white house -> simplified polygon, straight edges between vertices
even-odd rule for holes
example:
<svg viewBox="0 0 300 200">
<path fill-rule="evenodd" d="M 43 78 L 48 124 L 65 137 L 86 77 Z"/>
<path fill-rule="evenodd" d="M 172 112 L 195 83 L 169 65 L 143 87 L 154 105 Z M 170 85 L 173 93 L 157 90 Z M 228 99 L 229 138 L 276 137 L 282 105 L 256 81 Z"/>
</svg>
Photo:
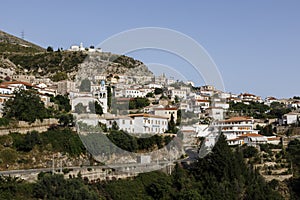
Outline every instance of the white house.
<svg viewBox="0 0 300 200">
<path fill-rule="evenodd" d="M 224 120 L 218 121 L 219 122 L 214 122 L 214 125 L 220 127 L 221 129 L 221 131 L 227 139 L 228 140 L 235 139 L 242 135 L 251 133 L 255 134 L 259 134 L 257 130 L 254 130 L 254 119 L 249 117 L 232 117 L 232 118 Z"/>
<path fill-rule="evenodd" d="M 181 99 L 186 99 L 187 97 L 187 91 L 185 90 L 175 89 L 171 89 L 173 90 L 168 90 L 168 95 L 170 95 L 170 96 L 173 100 L 176 96 Z"/>
<path fill-rule="evenodd" d="M 247 93 L 243 93 L 239 95 L 239 97 L 242 101 L 251 102 L 251 101 L 254 102 L 262 102 L 262 101 L 261 97 L 257 96 L 253 94 Z"/>
<path fill-rule="evenodd" d="M 300 113 L 295 113 L 291 112 L 291 113 L 284 114 L 282 117 L 282 124 L 284 125 L 288 125 L 293 124 L 297 122 L 297 118 L 298 119 L 300 120 Z"/>
<path fill-rule="evenodd" d="M 271 105 L 271 103 L 275 102 L 279 102 L 277 101 L 279 100 L 274 97 L 266 97 L 264 103 L 269 106 Z"/>
<path fill-rule="evenodd" d="M 162 116 L 168 119 L 169 120 L 171 119 L 171 115 L 173 115 L 174 119 L 175 124 L 176 123 L 177 117 L 177 110 L 179 110 L 175 107 L 167 107 L 163 108 L 155 108 L 153 109 L 154 113 L 154 115 Z"/>
<path fill-rule="evenodd" d="M 206 109 L 210 107 L 210 101 L 208 100 L 202 100 L 198 99 L 196 100 L 195 100 L 194 104 L 196 105 L 194 106 L 199 106 L 200 108 L 205 110 Z"/>
<path fill-rule="evenodd" d="M 113 123 L 116 122 L 116 123 L 120 130 L 126 131 L 126 132 L 130 133 L 134 133 L 134 122 L 133 118 L 126 116 L 114 116 L 116 117 L 112 117 L 106 118 L 106 122 L 107 128 L 112 128 Z"/>
<path fill-rule="evenodd" d="M 224 119 L 224 109 L 221 107 L 210 107 L 206 109 L 207 112 L 209 116 L 210 117 L 214 120 L 219 120 L 219 121 Z"/>
<path fill-rule="evenodd" d="M 221 101 L 214 101 L 212 104 L 212 106 L 216 107 L 220 107 L 224 109 L 225 110 L 229 109 L 229 104 L 225 102 Z"/>
<path fill-rule="evenodd" d="M 166 117 L 161 116 L 153 115 L 143 113 L 141 114 L 135 114 L 127 115 L 130 117 L 134 119 L 134 133 L 139 133 L 143 134 L 144 133 L 157 134 L 161 134 L 168 130 L 168 118 Z"/>
<path fill-rule="evenodd" d="M 116 122 L 120 130 L 123 130 L 129 133 L 144 134 L 161 134 L 168 130 L 168 120 L 166 117 L 141 113 L 139 114 L 131 114 L 127 116 L 119 116 L 107 118 L 107 123 L 106 123 L 108 128 L 111 128 L 114 121 Z"/>
<path fill-rule="evenodd" d="M 216 90 L 214 86 L 212 85 L 203 85 L 205 86 L 201 86 L 200 89 L 201 90 L 206 90 L 215 91 Z"/>
<path fill-rule="evenodd" d="M 300 100 L 298 101 L 293 101 L 290 103 L 288 105 L 289 108 L 299 109 L 300 107 Z"/>
<path fill-rule="evenodd" d="M 150 88 L 160 88 L 164 87 L 160 84 L 151 83 L 147 85 L 149 89 Z"/>
<path fill-rule="evenodd" d="M 180 86 L 180 90 L 182 90 L 186 91 L 187 95 L 188 94 L 191 92 L 191 88 L 186 86 Z"/>
<path fill-rule="evenodd" d="M 200 94 L 202 94 L 202 95 L 211 97 L 212 96 L 216 93 L 215 92 L 214 90 L 200 90 Z"/>
<path fill-rule="evenodd" d="M 145 97 L 147 95 L 143 93 L 139 90 L 137 89 L 125 89 L 124 91 L 124 95 L 122 96 L 129 98 Z"/>
<path fill-rule="evenodd" d="M 0 85 L 0 94 L 12 94 L 12 90 L 10 88 L 9 89 L 7 85 Z"/>
</svg>

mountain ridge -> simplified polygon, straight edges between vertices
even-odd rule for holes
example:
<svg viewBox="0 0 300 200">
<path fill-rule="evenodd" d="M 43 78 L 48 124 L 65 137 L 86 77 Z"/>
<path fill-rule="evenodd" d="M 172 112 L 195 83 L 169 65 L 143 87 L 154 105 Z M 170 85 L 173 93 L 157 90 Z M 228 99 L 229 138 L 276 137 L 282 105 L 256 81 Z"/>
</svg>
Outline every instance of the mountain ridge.
<svg viewBox="0 0 300 200">
<path fill-rule="evenodd" d="M 1 30 L 0 31 L 0 43 L 6 43 L 18 45 L 25 47 L 30 47 L 37 50 L 38 51 L 44 51 L 46 50 L 42 47 L 38 45 L 33 43 L 20 38 L 8 33 Z"/>
</svg>

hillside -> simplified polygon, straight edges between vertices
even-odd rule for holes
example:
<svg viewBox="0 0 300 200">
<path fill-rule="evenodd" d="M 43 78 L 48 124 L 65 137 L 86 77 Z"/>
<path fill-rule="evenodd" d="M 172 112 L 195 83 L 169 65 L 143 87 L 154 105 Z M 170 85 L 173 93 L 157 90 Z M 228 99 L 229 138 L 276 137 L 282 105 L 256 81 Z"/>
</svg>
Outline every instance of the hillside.
<svg viewBox="0 0 300 200">
<path fill-rule="evenodd" d="M 41 52 L 45 51 L 45 49 L 37 45 L 22 39 L 7 33 L 0 30 L 0 51 L 1 53 L 6 52 L 23 52 L 21 53 L 28 52 Z"/>
<path fill-rule="evenodd" d="M 143 63 L 130 57 L 104 52 L 103 53 L 97 52 L 91 53 L 84 51 L 62 51 L 48 52 L 44 49 L 36 45 L 1 31 L 0 32 L 0 68 L 10 68 L 17 72 L 33 75 L 37 77 L 46 77 L 50 78 L 54 81 L 58 81 L 66 79 L 73 79 L 77 73 L 79 68 L 87 68 L 87 66 L 91 69 L 96 70 L 98 74 L 115 74 L 138 75 L 142 75 L 149 76 L 153 75 Z"/>
</svg>

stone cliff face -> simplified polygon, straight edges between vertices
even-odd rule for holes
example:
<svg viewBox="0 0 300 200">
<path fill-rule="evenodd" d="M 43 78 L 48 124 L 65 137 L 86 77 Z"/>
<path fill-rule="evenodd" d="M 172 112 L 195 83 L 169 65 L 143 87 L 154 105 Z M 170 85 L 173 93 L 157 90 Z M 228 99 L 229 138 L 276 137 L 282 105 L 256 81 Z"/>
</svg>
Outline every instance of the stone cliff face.
<svg viewBox="0 0 300 200">
<path fill-rule="evenodd" d="M 84 61 L 84 62 L 79 65 L 79 69 L 77 75 L 81 80 L 92 76 L 96 74 L 99 75 L 103 75 L 107 76 L 111 74 L 114 75 L 140 76 L 153 76 L 153 74 L 141 61 L 135 60 L 133 58 L 125 56 L 121 56 L 109 53 L 94 53 L 88 55 Z"/>
</svg>

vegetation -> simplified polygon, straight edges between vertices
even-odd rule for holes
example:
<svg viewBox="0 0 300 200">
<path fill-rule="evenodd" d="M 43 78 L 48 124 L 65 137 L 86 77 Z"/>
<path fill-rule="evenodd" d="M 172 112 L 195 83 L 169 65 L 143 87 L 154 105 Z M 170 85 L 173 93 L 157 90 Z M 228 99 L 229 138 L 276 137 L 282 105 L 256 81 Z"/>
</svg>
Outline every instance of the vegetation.
<svg viewBox="0 0 300 200">
<path fill-rule="evenodd" d="M 243 115 L 251 116 L 255 118 L 261 119 L 272 118 L 280 118 L 285 114 L 291 111 L 290 109 L 285 107 L 285 105 L 277 102 L 273 102 L 270 106 L 263 104 L 265 103 L 253 102 L 249 102 L 249 104 L 245 104 L 241 102 L 233 103 L 235 102 L 231 102 L 229 103 L 230 107 L 229 110 L 232 111 L 240 113 Z"/>
<path fill-rule="evenodd" d="M 123 149 L 131 152 L 150 151 L 152 150 L 161 148 L 168 144 L 172 139 L 170 136 L 156 135 L 146 138 L 140 138 L 134 137 L 127 133 L 121 130 L 119 131 L 118 132 L 117 128 L 113 128 L 108 135 L 108 137 L 114 144 Z"/>
<path fill-rule="evenodd" d="M 85 153 L 85 149 L 77 133 L 74 132 L 67 128 L 56 128 L 42 133 L 39 133 L 35 131 L 24 134 L 16 133 L 12 133 L 6 136 L 0 136 L 0 144 L 8 149 L 13 150 L 19 152 L 29 152 L 35 147 L 42 149 L 46 149 L 47 145 L 51 145 L 52 151 L 58 152 L 67 153 L 72 156 L 78 156 L 83 153 Z M 4 158 L 0 156 L 0 159 Z"/>
<path fill-rule="evenodd" d="M 4 177 L 0 176 L 0 199 L 54 199 L 79 199 L 96 200 L 101 199 L 94 189 L 86 183 L 79 177 L 68 179 L 64 179 L 63 175 L 53 175 L 46 173 L 39 175 L 39 180 L 35 183 L 26 183 L 21 179 L 13 177 Z"/>
<path fill-rule="evenodd" d="M 137 64 L 142 64 L 140 63 L 139 62 L 139 61 L 133 59 L 133 58 L 125 56 L 126 55 L 113 55 L 108 59 L 112 62 L 120 64 L 120 65 L 128 68 L 132 68 Z"/>
<path fill-rule="evenodd" d="M 52 81 L 56 82 L 64 80 L 67 80 L 68 78 L 68 76 L 66 72 L 56 72 L 51 78 Z"/>
<path fill-rule="evenodd" d="M 42 120 L 50 116 L 49 115 L 48 111 L 45 107 L 44 104 L 40 99 L 40 98 L 35 91 L 31 90 L 16 90 L 14 93 L 14 97 L 6 101 L 4 105 L 3 111 L 3 115 L 4 117 L 10 119 L 14 119 L 33 123 L 36 119 L 38 119 Z"/>
<path fill-rule="evenodd" d="M 154 93 L 156 95 L 162 94 L 163 93 L 163 89 L 161 88 L 155 88 Z"/>
<path fill-rule="evenodd" d="M 112 87 L 111 86 L 107 86 L 107 103 L 108 109 L 111 109 L 112 101 Z"/>
<path fill-rule="evenodd" d="M 0 118 L 0 127 L 3 126 L 8 126 L 10 121 L 8 118 Z"/>
<path fill-rule="evenodd" d="M 16 52 L 29 53 L 36 53 L 41 51 L 37 49 L 32 47 L 27 47 L 17 44 L 13 44 L 4 42 L 0 42 L 0 53 L 4 53 L 2 54 L 15 52 L 18 53 Z"/>
<path fill-rule="evenodd" d="M 149 99 L 148 98 L 138 97 L 137 98 L 131 99 L 129 102 L 129 109 L 140 109 L 145 107 L 149 105 L 150 105 Z"/>
<path fill-rule="evenodd" d="M 270 125 L 269 123 L 269 125 L 262 127 L 258 125 L 257 125 L 256 129 L 257 129 L 259 130 L 261 135 L 268 136 L 274 136 L 274 130 L 271 123 Z"/>
<path fill-rule="evenodd" d="M 70 101 L 67 95 L 56 95 L 55 97 L 51 97 L 50 100 L 50 101 L 56 103 L 58 106 L 60 111 L 62 111 L 69 112 L 71 109 Z"/>
<path fill-rule="evenodd" d="M 98 102 L 99 101 L 94 101 L 96 102 L 89 102 L 89 109 L 91 113 L 95 113 L 96 114 L 101 115 L 103 114 L 103 110 L 101 106 Z"/>
<path fill-rule="evenodd" d="M 82 113 L 86 113 L 87 112 L 86 107 L 87 106 L 82 105 L 84 104 L 80 102 L 80 104 L 79 102 L 76 106 L 75 104 L 75 113 L 82 114 Z"/>
<path fill-rule="evenodd" d="M 73 126 L 74 121 L 73 123 L 73 121 L 74 119 L 72 114 L 70 113 L 63 113 L 58 116 L 58 117 L 60 125 L 65 127 L 68 126 Z"/>
<path fill-rule="evenodd" d="M 176 124 L 174 119 L 174 115 L 172 113 L 171 116 L 169 123 L 168 121 L 168 131 L 167 132 L 176 134 L 178 131 L 178 127 L 177 129 Z"/>
<path fill-rule="evenodd" d="M 58 74 L 56 73 L 63 72 L 68 73 L 77 70 L 79 64 L 83 62 L 87 55 L 82 52 L 72 52 L 64 51 L 62 52 L 43 52 L 36 54 L 29 53 L 15 54 L 8 54 L 4 56 L 10 60 L 16 65 L 18 65 L 27 70 L 34 73 L 42 76 L 52 74 L 56 74 L 58 75 L 52 77 L 53 80 L 56 81 L 62 78 L 57 78 L 57 76 L 63 74 Z"/>
<path fill-rule="evenodd" d="M 154 98 L 155 97 L 153 92 L 150 92 L 146 94 L 146 97 L 149 98 Z"/>
<path fill-rule="evenodd" d="M 296 139 L 294 140 L 292 140 L 288 145 L 287 151 L 289 159 L 290 160 L 292 164 L 293 174 L 293 178 L 287 181 L 289 188 L 291 192 L 291 199 L 299 199 L 300 195 L 300 190 L 299 192 L 300 184 L 300 140 Z"/>
<path fill-rule="evenodd" d="M 92 183 L 88 183 L 86 179 L 76 178 L 64 179 L 62 175 L 40 174 L 39 179 L 36 183 L 26 183 L 17 178 L 5 177 L 1 177 L 0 186 L 0 197 L 6 199 L 84 199 L 179 199 L 179 200 L 192 199 L 282 199 L 280 195 L 274 189 L 274 182 L 266 183 L 256 170 L 244 163 L 243 156 L 243 152 L 238 149 L 233 152 L 228 146 L 223 135 L 221 136 L 210 154 L 191 165 L 183 166 L 178 163 L 170 176 L 166 174 L 158 171 L 141 174 L 133 179 L 123 180 L 107 181 Z"/>
<path fill-rule="evenodd" d="M 54 47 L 48 46 L 46 50 L 48 52 L 53 52 L 53 48 Z"/>
<path fill-rule="evenodd" d="M 255 147 L 251 146 L 247 146 L 245 147 L 244 147 L 242 151 L 244 156 L 244 158 L 249 158 L 256 157 L 258 153 L 258 151 Z"/>
</svg>

